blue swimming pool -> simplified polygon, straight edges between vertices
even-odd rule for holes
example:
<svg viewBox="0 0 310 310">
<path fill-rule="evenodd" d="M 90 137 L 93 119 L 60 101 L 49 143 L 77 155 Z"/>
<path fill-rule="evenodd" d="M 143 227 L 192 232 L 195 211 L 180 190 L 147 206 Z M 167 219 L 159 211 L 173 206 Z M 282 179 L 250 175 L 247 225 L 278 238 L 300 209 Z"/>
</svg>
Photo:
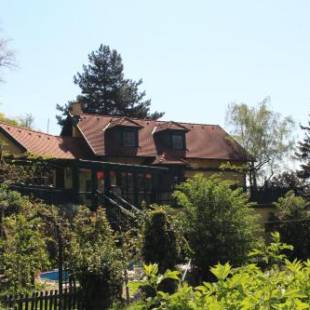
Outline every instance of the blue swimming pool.
<svg viewBox="0 0 310 310">
<path fill-rule="evenodd" d="M 54 269 L 56 270 L 46 271 L 48 272 L 42 272 L 40 275 L 41 280 L 50 281 L 59 281 L 59 274 L 58 269 Z M 67 271 L 63 271 L 63 281 L 68 281 L 69 277 L 69 275 Z"/>
</svg>

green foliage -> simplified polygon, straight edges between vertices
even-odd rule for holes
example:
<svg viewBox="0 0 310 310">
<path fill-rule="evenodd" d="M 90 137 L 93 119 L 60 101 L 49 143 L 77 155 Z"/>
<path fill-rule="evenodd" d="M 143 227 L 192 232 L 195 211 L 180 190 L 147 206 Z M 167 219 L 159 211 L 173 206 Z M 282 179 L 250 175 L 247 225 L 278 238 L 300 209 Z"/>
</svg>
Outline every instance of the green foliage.
<svg viewBox="0 0 310 310">
<path fill-rule="evenodd" d="M 81 286 L 87 308 L 93 310 L 100 309 L 105 309 L 110 306 L 115 298 L 119 298 L 121 294 L 122 276 L 122 272 L 121 251 L 116 248 L 115 243 L 115 239 L 103 209 L 99 208 L 96 212 L 91 212 L 87 207 L 81 207 L 78 212 L 73 221 L 73 228 L 72 237 L 70 245 L 71 259 L 70 265 L 74 272 Z"/>
<path fill-rule="evenodd" d="M 237 165 L 230 162 L 225 162 L 221 164 L 219 168 L 223 171 L 231 171 L 236 172 L 242 174 L 246 173 L 247 169 L 248 171 L 248 166 L 247 164 Z"/>
<path fill-rule="evenodd" d="M 274 204 L 277 208 L 278 214 L 280 220 L 299 219 L 309 219 L 310 221 L 310 216 L 308 213 L 307 206 L 309 206 L 309 202 L 306 202 L 304 198 L 299 196 L 296 196 L 293 191 L 288 191 L 284 197 L 280 197 L 278 201 Z"/>
<path fill-rule="evenodd" d="M 163 274 L 159 274 L 159 268 L 157 264 L 152 264 L 148 265 L 144 265 L 144 272 L 145 276 L 143 281 L 144 281 L 143 285 L 139 288 L 142 290 L 143 296 L 143 309 L 151 309 L 156 308 L 156 306 L 160 304 L 161 294 L 164 294 L 161 288 L 168 282 L 174 281 L 179 282 L 179 272 L 177 271 L 166 270 Z"/>
<path fill-rule="evenodd" d="M 5 238 L 1 239 L 0 246 L 0 251 L 2 254 L 0 258 L 0 264 L 3 269 L 3 276 L 5 280 L 1 285 L 1 293 L 12 294 L 12 295 L 30 293 L 35 287 L 35 276 L 42 270 L 48 266 L 48 257 L 45 243 L 40 230 L 41 222 L 39 218 L 29 219 L 23 214 L 17 214 L 4 219 L 3 225 L 5 233 Z"/>
<path fill-rule="evenodd" d="M 0 121 L 7 124 L 12 125 L 18 125 L 18 124 L 17 120 L 11 119 L 5 116 L 5 114 L 0 112 Z"/>
<path fill-rule="evenodd" d="M 0 187 L 0 212 L 2 215 L 2 217 L 7 216 L 14 213 L 18 213 L 23 207 L 25 204 L 29 204 L 28 200 L 21 196 L 21 194 L 15 191 L 9 190 L 8 186 L 1 184 Z"/>
<path fill-rule="evenodd" d="M 307 126 L 301 126 L 301 129 L 303 129 L 305 134 L 304 139 L 298 143 L 296 155 L 298 159 L 302 162 L 301 166 L 301 170 L 299 172 L 299 176 L 303 178 L 304 179 L 309 180 L 310 176 L 310 121 L 309 121 Z"/>
<path fill-rule="evenodd" d="M 130 296 L 133 296 L 138 293 L 140 286 L 144 284 L 143 283 L 142 281 L 130 281 L 128 284 L 129 292 Z"/>
<path fill-rule="evenodd" d="M 221 262 L 229 262 L 235 265 L 240 265 L 247 260 L 247 255 L 256 243 L 259 232 L 259 227 L 257 221 L 257 216 L 254 215 L 253 204 L 249 203 L 248 198 L 244 192 L 240 189 L 232 190 L 227 182 L 218 180 L 215 177 L 211 178 L 207 178 L 199 174 L 179 185 L 173 195 L 182 208 L 179 214 L 185 236 L 186 236 L 192 251 L 192 261 L 198 272 L 199 276 L 206 276 L 211 266 Z"/>
<path fill-rule="evenodd" d="M 279 232 L 272 232 L 271 235 L 272 240 L 270 244 L 261 243 L 258 248 L 255 249 L 249 253 L 249 257 L 256 258 L 259 264 L 264 268 L 276 268 L 280 267 L 287 257 L 283 251 L 289 250 L 292 251 L 294 246 L 285 243 L 281 243 L 280 236 Z"/>
<path fill-rule="evenodd" d="M 278 167 L 284 156 L 290 151 L 293 144 L 292 131 L 294 127 L 294 122 L 290 117 L 282 118 L 280 114 L 272 111 L 267 105 L 266 99 L 256 107 L 251 107 L 245 104 L 240 104 L 234 103 L 229 106 L 226 117 L 228 122 L 232 127 L 232 132 L 237 140 L 245 149 L 250 154 L 254 157 L 255 161 L 252 162 L 250 172 L 250 184 L 255 187 L 256 186 L 258 177 L 267 178 L 271 176 Z"/>
<path fill-rule="evenodd" d="M 284 242 L 288 243 L 293 245 L 294 249 L 289 255 L 291 258 L 306 259 L 310 257 L 310 215 L 308 209 L 309 203 L 304 198 L 295 195 L 293 191 L 289 191 L 284 197 L 279 198 L 278 202 L 274 204 L 276 206 L 277 210 L 275 218 L 277 221 L 274 228 L 279 231 Z"/>
<path fill-rule="evenodd" d="M 306 190 L 306 182 L 304 179 L 300 178 L 296 172 L 297 171 L 285 171 L 283 172 L 273 176 L 265 185 L 269 186 L 267 187 L 272 187 L 285 188 L 298 189 L 303 195 L 305 188 Z"/>
<path fill-rule="evenodd" d="M 16 126 L 27 128 L 31 129 L 33 127 L 34 119 L 33 115 L 31 113 L 27 113 L 26 115 L 21 116 L 17 118 L 8 118 L 5 114 L 0 112 L 0 122 L 7 123 L 5 124 Z"/>
<path fill-rule="evenodd" d="M 1 294 L 8 294 L 31 293 L 39 286 L 35 283 L 34 278 L 41 271 L 49 267 L 55 267 L 55 262 L 58 253 L 57 250 L 51 251 L 50 245 L 53 244 L 54 248 L 58 246 L 54 244 L 58 242 L 57 236 L 55 236 L 56 226 L 51 224 L 51 219 L 55 217 L 60 218 L 60 214 L 57 208 L 53 206 L 47 206 L 37 201 L 33 201 L 17 192 L 11 190 L 5 185 L 1 185 L 0 188 L 0 252 L 0 266 L 2 274 L 0 278 Z M 64 219 L 61 223 L 65 223 Z"/>
<path fill-rule="evenodd" d="M 180 274 L 169 271 L 162 275 L 158 274 L 158 267 L 155 265 L 145 266 L 145 284 L 154 288 L 155 293 L 153 297 L 143 297 L 140 301 L 125 309 L 131 309 L 148 310 L 152 309 L 163 310 L 219 310 L 223 309 L 240 310 L 250 310 L 257 309 L 261 310 L 278 309 L 295 310 L 310 309 L 310 260 L 303 262 L 295 260 L 291 261 L 285 259 L 285 255 L 281 256 L 281 251 L 288 246 L 280 242 L 279 234 L 274 233 L 272 244 L 266 246 L 267 252 L 262 253 L 268 262 L 274 261 L 274 264 L 268 270 L 263 270 L 255 264 L 248 264 L 238 268 L 234 268 L 228 263 L 215 265 L 211 268 L 211 272 L 217 281 L 211 282 L 204 282 L 200 285 L 194 288 L 185 283 L 180 282 L 177 291 L 172 294 L 162 292 L 159 288 L 159 283 L 164 279 L 170 278 L 178 280 Z"/>
<path fill-rule="evenodd" d="M 0 156 L 0 183 L 5 184 L 9 186 L 19 184 L 37 184 L 38 180 L 38 176 L 43 176 L 47 177 L 52 178 L 52 169 L 49 165 L 47 158 L 43 158 L 33 155 L 29 153 L 25 154 L 28 159 L 16 159 L 13 155 L 6 151 L 5 145 Z"/>
<path fill-rule="evenodd" d="M 144 226 L 143 237 L 142 256 L 146 264 L 157 263 L 161 272 L 167 269 L 175 267 L 177 261 L 178 253 L 176 238 L 172 225 L 169 223 L 167 214 L 163 208 L 158 208 L 149 212 L 146 217 Z"/>
<path fill-rule="evenodd" d="M 156 119 L 160 118 L 163 114 L 158 112 L 150 113 L 151 100 L 144 100 L 145 92 L 140 92 L 139 87 L 142 83 L 142 79 L 137 82 L 130 79 L 125 79 L 124 77 L 122 60 L 121 55 L 115 50 L 111 50 L 107 45 L 100 45 L 99 49 L 90 53 L 88 57 L 89 61 L 89 65 L 83 65 L 83 73 L 77 73 L 74 77 L 74 83 L 80 87 L 81 93 L 76 100 L 81 103 L 84 112 L 92 113 L 96 113 L 108 115 L 117 115 L 141 118 L 151 118 Z M 73 102 L 69 103 L 63 107 L 58 105 L 57 108 L 64 116 Z M 63 125 L 63 118 L 60 116 L 57 117 L 59 123 Z"/>
</svg>

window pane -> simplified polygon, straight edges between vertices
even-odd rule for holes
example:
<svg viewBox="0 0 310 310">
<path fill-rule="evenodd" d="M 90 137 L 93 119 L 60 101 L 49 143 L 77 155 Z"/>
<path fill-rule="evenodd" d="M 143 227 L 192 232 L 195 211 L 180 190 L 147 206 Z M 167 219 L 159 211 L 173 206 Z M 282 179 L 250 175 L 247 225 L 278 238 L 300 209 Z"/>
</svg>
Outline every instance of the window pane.
<svg viewBox="0 0 310 310">
<path fill-rule="evenodd" d="M 171 142 L 170 135 L 166 133 L 162 135 L 162 139 L 161 137 L 164 146 L 171 148 Z"/>
<path fill-rule="evenodd" d="M 123 140 L 124 146 L 129 147 L 134 147 L 138 144 L 137 143 L 136 139 L 137 135 L 136 131 L 130 130 L 124 130 L 123 135 Z"/>
<path fill-rule="evenodd" d="M 180 135 L 173 134 L 172 137 L 172 145 L 173 149 L 179 150 L 183 150 L 184 149 L 184 145 L 183 141 L 184 143 L 183 137 L 184 136 Z"/>
<path fill-rule="evenodd" d="M 116 186 L 117 184 L 117 179 L 116 172 L 114 171 L 110 171 L 110 185 L 112 186 Z"/>
<path fill-rule="evenodd" d="M 92 177 L 91 170 L 89 169 L 81 168 L 80 167 L 79 172 L 80 193 L 90 193 L 92 190 Z"/>
<path fill-rule="evenodd" d="M 103 171 L 97 171 L 96 175 L 97 179 L 97 189 L 99 193 L 103 193 L 105 188 L 105 176 Z"/>
<path fill-rule="evenodd" d="M 113 136 L 113 142 L 115 142 L 115 144 L 119 146 L 120 144 L 121 146 L 122 140 L 122 133 L 120 129 L 118 128 L 117 127 L 114 131 L 112 138 Z"/>
<path fill-rule="evenodd" d="M 65 170 L 65 188 L 68 189 L 72 189 L 72 169 L 70 167 L 66 167 Z"/>
</svg>

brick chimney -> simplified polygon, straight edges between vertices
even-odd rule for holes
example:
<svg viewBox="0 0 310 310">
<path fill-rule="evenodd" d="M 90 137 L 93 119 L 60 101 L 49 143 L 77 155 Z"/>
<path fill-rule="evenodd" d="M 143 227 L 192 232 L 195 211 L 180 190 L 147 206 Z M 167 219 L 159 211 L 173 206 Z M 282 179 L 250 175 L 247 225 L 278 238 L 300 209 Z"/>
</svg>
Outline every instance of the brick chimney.
<svg viewBox="0 0 310 310">
<path fill-rule="evenodd" d="M 80 116 L 78 115 L 82 114 L 82 110 L 81 103 L 79 102 L 74 102 L 70 107 L 69 109 L 70 113 L 74 116 Z"/>
</svg>

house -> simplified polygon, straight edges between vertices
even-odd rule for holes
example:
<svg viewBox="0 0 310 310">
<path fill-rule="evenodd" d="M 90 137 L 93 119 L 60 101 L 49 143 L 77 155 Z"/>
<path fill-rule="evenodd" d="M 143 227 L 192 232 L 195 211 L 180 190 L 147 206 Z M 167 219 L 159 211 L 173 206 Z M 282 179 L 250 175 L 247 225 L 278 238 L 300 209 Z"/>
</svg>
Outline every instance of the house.
<svg viewBox="0 0 310 310">
<path fill-rule="evenodd" d="M 138 205 L 143 201 L 148 202 L 163 202 L 168 200 L 174 185 L 199 172 L 209 176 L 215 173 L 221 173 L 223 178 L 232 180 L 242 186 L 245 186 L 245 173 L 232 169 L 222 169 L 220 165 L 228 163 L 239 168 L 251 159 L 243 148 L 227 133 L 218 125 L 197 124 L 169 121 L 157 121 L 145 119 L 137 119 L 121 116 L 108 116 L 83 113 L 79 105 L 74 104 L 62 130 L 60 136 L 56 136 L 6 124 L 0 122 L 0 140 L 5 151 L 17 157 L 22 158 L 27 154 L 31 154 L 51 163 L 53 170 L 53 177 L 49 185 L 56 189 L 66 191 L 65 197 L 79 197 L 79 202 L 94 203 L 95 193 L 104 193 L 111 189 L 116 189 L 119 195 L 131 203 Z"/>
</svg>

